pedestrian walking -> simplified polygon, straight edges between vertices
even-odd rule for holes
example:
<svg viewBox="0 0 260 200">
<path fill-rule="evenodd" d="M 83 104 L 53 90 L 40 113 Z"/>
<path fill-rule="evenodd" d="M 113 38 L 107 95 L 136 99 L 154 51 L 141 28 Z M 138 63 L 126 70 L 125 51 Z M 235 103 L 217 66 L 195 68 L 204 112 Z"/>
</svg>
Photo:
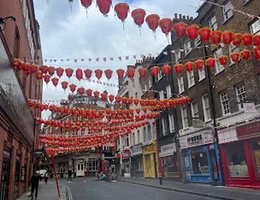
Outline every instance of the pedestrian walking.
<svg viewBox="0 0 260 200">
<path fill-rule="evenodd" d="M 34 190 L 35 192 L 35 200 L 37 199 L 38 193 L 39 182 L 40 176 L 39 172 L 38 171 L 34 173 L 32 177 L 30 182 L 31 184 L 31 196 L 30 194 L 31 200 L 33 200 L 34 194 Z"/>
<path fill-rule="evenodd" d="M 48 172 L 46 172 L 44 179 L 45 180 L 45 184 L 47 184 L 48 180 Z"/>
<path fill-rule="evenodd" d="M 72 170 L 70 168 L 68 171 L 68 181 L 72 181 Z"/>
</svg>

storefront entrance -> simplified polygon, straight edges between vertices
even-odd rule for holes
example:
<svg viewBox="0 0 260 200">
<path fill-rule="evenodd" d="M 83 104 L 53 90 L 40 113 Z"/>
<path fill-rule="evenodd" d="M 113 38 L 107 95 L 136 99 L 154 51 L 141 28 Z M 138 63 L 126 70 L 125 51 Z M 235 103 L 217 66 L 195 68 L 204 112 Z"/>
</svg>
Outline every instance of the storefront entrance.
<svg viewBox="0 0 260 200">
<path fill-rule="evenodd" d="M 0 200 L 4 200 L 8 199 L 9 184 L 10 174 L 10 170 L 11 150 L 6 148 L 5 147 L 4 152 L 2 167 L 2 175 L 1 179 L 0 196 Z"/>
<path fill-rule="evenodd" d="M 156 145 L 154 142 L 153 144 L 143 147 L 142 152 L 143 150 L 143 159 L 144 173 L 144 177 L 147 178 L 156 178 L 157 176 L 157 164 L 156 149 Z"/>
<path fill-rule="evenodd" d="M 77 168 L 76 175 L 78 177 L 83 177 L 84 175 L 84 161 L 83 160 L 79 160 L 77 164 Z"/>
</svg>

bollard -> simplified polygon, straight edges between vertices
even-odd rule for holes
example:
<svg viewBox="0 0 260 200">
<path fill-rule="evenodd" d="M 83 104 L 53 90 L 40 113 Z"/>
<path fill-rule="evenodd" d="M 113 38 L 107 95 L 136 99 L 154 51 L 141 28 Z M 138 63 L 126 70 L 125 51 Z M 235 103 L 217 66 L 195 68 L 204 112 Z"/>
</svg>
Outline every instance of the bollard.
<svg viewBox="0 0 260 200">
<path fill-rule="evenodd" d="M 159 182 L 161 186 L 162 184 L 162 177 L 160 172 L 159 174 Z"/>
</svg>

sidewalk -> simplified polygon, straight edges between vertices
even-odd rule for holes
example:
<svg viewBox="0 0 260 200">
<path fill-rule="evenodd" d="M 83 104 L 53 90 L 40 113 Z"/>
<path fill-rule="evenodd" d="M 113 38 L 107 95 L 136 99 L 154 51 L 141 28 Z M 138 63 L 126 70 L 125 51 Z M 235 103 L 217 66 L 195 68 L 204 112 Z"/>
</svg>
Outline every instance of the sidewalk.
<svg viewBox="0 0 260 200">
<path fill-rule="evenodd" d="M 127 178 L 121 177 L 120 176 L 119 181 L 131 183 L 141 185 L 157 188 L 168 190 L 173 190 L 173 191 L 186 193 L 215 198 L 219 199 L 232 200 L 259 200 L 260 198 L 260 191 L 256 190 L 245 189 L 237 188 L 232 188 L 221 186 L 214 186 L 203 184 L 187 183 L 185 184 L 181 182 L 174 181 L 168 180 L 164 180 L 162 181 L 163 185 L 159 185 L 159 180 L 157 179 L 134 178 L 133 177 L 129 178 Z"/>
<path fill-rule="evenodd" d="M 66 200 L 66 188 L 64 186 L 60 185 L 60 192 L 61 196 L 59 199 L 55 182 L 53 181 L 49 181 L 48 184 L 43 183 L 45 182 L 40 182 L 38 193 L 38 197 L 37 200 Z M 21 198 L 17 199 L 20 200 L 31 200 L 31 197 L 27 197 L 27 193 L 23 194 Z"/>
</svg>

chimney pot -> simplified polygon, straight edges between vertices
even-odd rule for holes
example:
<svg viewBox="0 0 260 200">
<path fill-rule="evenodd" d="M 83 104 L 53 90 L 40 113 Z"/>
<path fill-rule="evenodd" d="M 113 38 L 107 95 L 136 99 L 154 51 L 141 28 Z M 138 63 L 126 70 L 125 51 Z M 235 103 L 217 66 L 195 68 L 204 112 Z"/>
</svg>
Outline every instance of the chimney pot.
<svg viewBox="0 0 260 200">
<path fill-rule="evenodd" d="M 184 15 L 183 14 L 183 19 L 186 20 L 186 16 Z"/>
<path fill-rule="evenodd" d="M 191 17 L 190 20 L 193 21 L 193 17 Z"/>
<path fill-rule="evenodd" d="M 179 14 L 179 19 L 182 19 L 182 14 Z"/>
<path fill-rule="evenodd" d="M 174 15 L 175 20 L 176 19 L 178 18 L 178 14 L 176 12 Z"/>
<path fill-rule="evenodd" d="M 187 16 L 187 20 L 190 20 L 190 18 L 191 17 Z"/>
</svg>

